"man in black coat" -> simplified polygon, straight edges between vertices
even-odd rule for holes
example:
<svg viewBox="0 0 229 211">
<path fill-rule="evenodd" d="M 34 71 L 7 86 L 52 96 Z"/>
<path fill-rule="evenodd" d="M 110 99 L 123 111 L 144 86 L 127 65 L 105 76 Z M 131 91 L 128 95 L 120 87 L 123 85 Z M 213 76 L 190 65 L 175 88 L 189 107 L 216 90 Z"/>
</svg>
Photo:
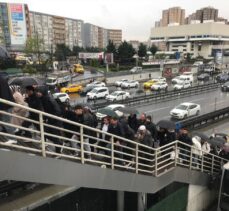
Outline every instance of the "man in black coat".
<svg viewBox="0 0 229 211">
<path fill-rule="evenodd" d="M 15 102 L 13 97 L 6 79 L 4 79 L 1 75 L 0 77 L 0 98 L 11 102 Z M 8 133 L 13 134 L 15 128 L 9 126 L 3 125 L 0 124 L 0 131 L 4 131 Z M 5 112 L 12 113 L 12 106 L 2 103 L 0 103 L 0 110 Z M 8 115 L 2 114 L 0 112 L 0 121 L 8 123 L 10 123 L 11 119 L 12 118 Z"/>
<path fill-rule="evenodd" d="M 157 130 L 156 126 L 152 121 L 152 117 L 151 116 L 147 116 L 146 119 L 145 123 L 146 129 L 150 132 L 153 139 L 156 140 L 157 140 Z"/>
</svg>

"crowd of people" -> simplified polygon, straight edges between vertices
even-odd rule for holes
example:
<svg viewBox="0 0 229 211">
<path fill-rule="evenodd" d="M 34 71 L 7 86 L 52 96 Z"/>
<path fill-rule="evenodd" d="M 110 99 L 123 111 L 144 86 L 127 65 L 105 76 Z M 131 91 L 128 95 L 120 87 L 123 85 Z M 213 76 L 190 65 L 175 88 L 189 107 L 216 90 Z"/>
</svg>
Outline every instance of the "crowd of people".
<svg viewBox="0 0 229 211">
<path fill-rule="evenodd" d="M 100 129 L 103 133 L 98 134 L 94 131 L 89 129 L 84 129 L 84 148 L 86 159 L 93 159 L 92 152 L 109 155 L 110 151 L 105 149 L 111 149 L 111 137 L 107 133 L 122 137 L 132 141 L 140 143 L 148 147 L 139 149 L 142 152 L 138 155 L 143 158 L 141 163 L 150 164 L 145 160 L 150 159 L 149 154 L 153 152 L 153 149 L 166 145 L 176 140 L 181 142 L 187 144 L 187 150 L 183 149 L 178 152 L 181 154 L 178 158 L 185 162 L 190 154 L 188 146 L 195 146 L 192 150 L 193 157 L 193 161 L 198 166 L 198 159 L 205 154 L 212 153 L 223 157 L 229 160 L 229 151 L 213 147 L 205 140 L 197 136 L 191 137 L 188 130 L 183 128 L 178 131 L 174 129 L 158 128 L 153 121 L 153 117 L 144 113 L 140 114 L 139 116 L 135 113 L 124 115 L 120 118 L 109 116 L 104 117 L 100 123 L 95 114 L 89 106 L 77 105 L 73 108 L 54 99 L 49 93 L 47 87 L 41 87 L 27 86 L 24 93 L 21 92 L 20 87 L 16 86 L 8 86 L 8 84 L 0 75 L 0 98 L 34 109 L 48 113 L 78 123 L 94 128 Z M 65 129 L 64 132 L 53 127 L 44 127 L 46 134 L 54 134 L 52 135 L 45 135 L 45 139 L 57 144 L 55 148 L 56 153 L 63 153 L 62 148 L 63 143 L 66 143 L 66 140 L 61 140 L 61 137 L 65 137 L 69 140 L 68 143 L 72 148 L 80 149 L 80 145 L 75 140 L 79 140 L 80 126 L 62 121 L 46 116 L 44 122 L 49 125 Z M 0 121 L 13 124 L 24 128 L 28 128 L 33 125 L 34 129 L 40 130 L 39 118 L 39 114 L 19 107 L 13 107 L 0 102 L 0 110 L 6 112 L 15 114 L 11 117 L 2 113 L 0 115 Z M 132 142 L 125 142 L 118 138 L 114 138 L 115 150 L 120 152 L 115 154 L 119 164 L 126 165 L 128 161 L 132 161 L 135 153 Z M 11 127 L 10 126 L 0 124 L 0 131 L 32 139 L 32 135 L 30 131 Z M 72 151 L 72 156 L 80 156 L 79 150 Z M 29 118 L 31 121 L 24 120 L 16 116 Z M 171 159 L 175 159 L 173 153 L 175 152 L 171 150 Z M 16 144 L 18 140 L 13 140 Z"/>
</svg>

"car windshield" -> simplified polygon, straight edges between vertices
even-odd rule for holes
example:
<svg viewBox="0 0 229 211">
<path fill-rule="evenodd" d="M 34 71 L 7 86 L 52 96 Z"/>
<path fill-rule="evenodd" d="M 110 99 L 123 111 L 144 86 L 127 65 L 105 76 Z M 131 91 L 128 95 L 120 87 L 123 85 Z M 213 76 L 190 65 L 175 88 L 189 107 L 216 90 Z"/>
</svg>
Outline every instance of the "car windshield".
<svg viewBox="0 0 229 211">
<path fill-rule="evenodd" d="M 114 92 L 109 95 L 113 96 L 116 96 L 120 93 L 116 92 Z"/>
<path fill-rule="evenodd" d="M 48 79 L 47 78 L 46 83 L 51 83 L 55 82 L 55 79 Z"/>
<path fill-rule="evenodd" d="M 180 105 L 176 107 L 176 109 L 183 110 L 187 110 L 188 106 L 182 105 Z"/>
<path fill-rule="evenodd" d="M 89 91 L 92 93 L 97 93 L 98 90 L 96 89 L 91 90 L 93 91 Z"/>
</svg>

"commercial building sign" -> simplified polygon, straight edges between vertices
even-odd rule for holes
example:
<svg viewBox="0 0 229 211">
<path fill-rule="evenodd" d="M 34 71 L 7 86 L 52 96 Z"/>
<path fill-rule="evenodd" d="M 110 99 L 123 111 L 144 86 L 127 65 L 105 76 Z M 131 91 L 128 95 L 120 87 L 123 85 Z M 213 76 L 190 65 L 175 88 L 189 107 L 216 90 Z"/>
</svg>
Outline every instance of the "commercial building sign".
<svg viewBox="0 0 229 211">
<path fill-rule="evenodd" d="M 8 9 L 9 23 L 11 40 L 11 44 L 14 45 L 24 45 L 26 42 L 27 35 L 26 24 L 24 6 L 21 4 L 8 4 Z"/>
<path fill-rule="evenodd" d="M 89 53 L 81 52 L 79 54 L 79 59 L 95 59 L 102 60 L 104 57 L 104 52 L 96 53 L 91 53 L 87 52 Z"/>
</svg>

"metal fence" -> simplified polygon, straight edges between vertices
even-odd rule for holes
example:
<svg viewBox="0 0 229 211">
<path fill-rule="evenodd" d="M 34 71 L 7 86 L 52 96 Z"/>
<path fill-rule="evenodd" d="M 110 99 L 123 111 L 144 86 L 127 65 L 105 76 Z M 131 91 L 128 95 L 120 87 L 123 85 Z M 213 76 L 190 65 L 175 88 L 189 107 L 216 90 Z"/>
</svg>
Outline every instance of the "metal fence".
<svg viewBox="0 0 229 211">
<path fill-rule="evenodd" d="M 4 115 L 28 121 L 35 126 L 34 128 L 24 127 L 3 121 L 0 121 L 0 126 L 9 127 L 22 130 L 31 133 L 31 136 L 14 135 L 14 133 L 10 133 L 2 130 L 0 133 L 0 147 L 33 154 L 44 157 L 57 157 L 61 159 L 66 159 L 70 161 L 85 164 L 97 165 L 102 167 L 127 171 L 139 174 L 145 174 L 153 176 L 159 176 L 178 166 L 213 174 L 220 172 L 222 164 L 227 161 L 215 155 L 206 153 L 194 147 L 178 141 L 175 141 L 159 148 L 154 148 L 144 145 L 140 142 L 134 141 L 98 130 L 57 116 L 52 115 L 0 99 L 0 102 L 32 112 L 36 113 L 39 117 L 36 121 L 0 110 L 0 115 Z M 74 130 L 67 129 L 62 125 L 66 124 L 74 127 Z"/>
</svg>

